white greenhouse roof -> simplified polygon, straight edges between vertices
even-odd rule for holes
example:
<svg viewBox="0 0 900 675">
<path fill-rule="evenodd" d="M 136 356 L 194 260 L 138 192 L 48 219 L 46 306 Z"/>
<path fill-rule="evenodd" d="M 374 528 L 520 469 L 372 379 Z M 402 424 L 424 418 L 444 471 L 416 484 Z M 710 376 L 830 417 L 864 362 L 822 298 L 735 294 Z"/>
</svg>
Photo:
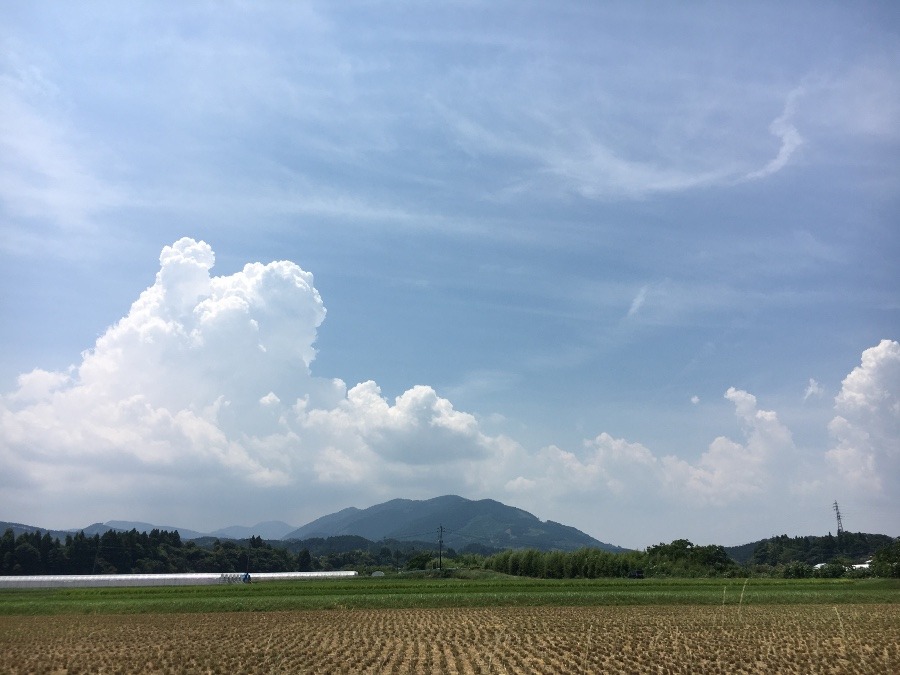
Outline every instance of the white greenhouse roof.
<svg viewBox="0 0 900 675">
<path fill-rule="evenodd" d="M 178 574 L 116 574 L 94 575 L 44 575 L 0 576 L 0 588 L 23 588 L 133 586 L 208 585 L 226 583 L 239 583 L 243 581 L 244 573 L 180 573 Z M 251 582 L 266 581 L 312 579 L 341 578 L 358 576 L 356 571 L 250 573 Z"/>
</svg>

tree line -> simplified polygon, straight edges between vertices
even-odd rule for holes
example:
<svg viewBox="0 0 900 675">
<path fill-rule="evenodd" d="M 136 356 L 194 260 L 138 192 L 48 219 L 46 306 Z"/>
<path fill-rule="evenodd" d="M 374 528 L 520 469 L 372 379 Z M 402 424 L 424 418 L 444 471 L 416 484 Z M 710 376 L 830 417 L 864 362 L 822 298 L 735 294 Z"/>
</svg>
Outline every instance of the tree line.
<svg viewBox="0 0 900 675">
<path fill-rule="evenodd" d="M 309 540 L 309 546 L 301 546 L 302 542 L 290 542 L 290 546 L 275 546 L 256 536 L 240 541 L 212 539 L 199 543 L 192 540 L 183 541 L 177 531 L 171 532 L 155 529 L 148 532 L 110 530 L 90 537 L 81 532 L 60 539 L 39 531 L 21 533 L 17 538 L 10 527 L 0 539 L 0 575 L 154 573 L 218 572 L 229 573 L 249 571 L 264 572 L 339 570 L 375 566 L 406 565 L 410 558 L 422 552 L 410 547 L 393 548 L 383 545 L 372 551 L 347 545 L 352 543 L 339 538 L 335 541 L 320 539 Z"/>
<path fill-rule="evenodd" d="M 774 566 L 794 563 L 805 563 L 809 565 L 830 561 L 837 558 L 859 561 L 871 556 L 874 552 L 889 546 L 895 541 L 889 535 L 858 533 L 842 531 L 835 536 L 830 533 L 826 536 L 806 536 L 790 537 L 783 535 L 772 537 L 758 543 L 749 559 L 749 564 Z"/>
<path fill-rule="evenodd" d="M 729 558 L 723 546 L 697 546 L 684 538 L 671 543 L 648 547 L 646 551 L 634 551 L 623 553 L 615 553 L 594 549 L 582 549 L 574 552 L 523 550 L 508 550 L 486 558 L 484 566 L 488 569 L 513 575 L 544 578 L 592 578 L 615 577 L 674 577 L 737 576 L 742 567 Z"/>
<path fill-rule="evenodd" d="M 644 551 L 614 552 L 585 548 L 571 552 L 522 549 L 495 551 L 445 549 L 440 556 L 424 542 L 372 541 L 351 536 L 270 543 L 256 536 L 240 541 L 213 539 L 183 541 L 178 533 L 155 529 L 149 532 L 111 530 L 90 537 L 82 532 L 65 536 L 64 541 L 39 531 L 16 535 L 8 528 L 0 539 L 0 575 L 57 574 L 168 573 L 205 572 L 217 573 L 307 571 L 354 569 L 358 571 L 451 568 L 485 569 L 516 576 L 544 578 L 776 576 L 788 578 L 858 576 L 900 577 L 900 541 L 881 535 L 842 533 L 831 542 L 828 538 L 776 537 L 759 543 L 747 565 L 732 560 L 723 546 L 699 546 L 683 538 L 649 547 Z M 850 563 L 870 553 L 875 545 L 879 547 L 868 570 L 855 570 Z M 816 569 L 808 560 L 824 557 L 829 563 Z"/>
<path fill-rule="evenodd" d="M 824 565 L 814 566 L 806 562 L 795 560 L 741 564 L 730 558 L 723 546 L 698 546 L 684 539 L 649 547 L 644 551 L 612 553 L 595 549 L 584 549 L 572 552 L 525 550 L 509 550 L 487 557 L 483 563 L 484 568 L 511 575 L 543 578 L 667 577 L 681 578 L 698 577 L 725 577 L 832 578 L 848 576 L 861 577 L 900 577 L 900 541 L 886 537 L 889 544 L 873 553 L 868 568 L 853 568 L 853 558 L 841 555 L 832 556 Z"/>
<path fill-rule="evenodd" d="M 747 565 L 731 559 L 723 546 L 698 546 L 685 539 L 648 547 L 645 551 L 614 553 L 593 549 L 584 549 L 572 552 L 525 550 L 507 550 L 485 558 L 484 568 L 512 575 L 545 578 L 660 577 L 735 577 L 758 576 L 789 578 L 833 578 L 847 576 L 900 577 L 900 540 L 882 535 L 842 533 L 837 537 L 778 537 L 760 543 Z M 853 567 L 862 558 L 870 558 L 871 562 L 866 568 Z M 823 565 L 814 565 L 806 561 L 812 553 L 814 560 L 827 560 Z"/>
</svg>

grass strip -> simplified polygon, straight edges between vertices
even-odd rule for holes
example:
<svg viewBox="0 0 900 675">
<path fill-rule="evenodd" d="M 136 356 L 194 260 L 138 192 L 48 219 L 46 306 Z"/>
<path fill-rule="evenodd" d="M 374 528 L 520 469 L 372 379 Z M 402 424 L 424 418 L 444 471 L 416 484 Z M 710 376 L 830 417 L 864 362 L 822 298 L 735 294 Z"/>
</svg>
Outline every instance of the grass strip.
<svg viewBox="0 0 900 675">
<path fill-rule="evenodd" d="M 900 604 L 900 580 L 886 579 L 836 580 L 786 580 L 752 579 L 745 585 L 745 579 L 545 580 L 515 578 L 463 579 L 360 578 L 344 580 L 319 580 L 257 583 L 246 585 L 40 589 L 0 589 L 0 615 L 114 614 L 281 611 L 337 609 L 361 609 L 534 606 L 735 605 L 739 606 L 809 604 Z"/>
</svg>

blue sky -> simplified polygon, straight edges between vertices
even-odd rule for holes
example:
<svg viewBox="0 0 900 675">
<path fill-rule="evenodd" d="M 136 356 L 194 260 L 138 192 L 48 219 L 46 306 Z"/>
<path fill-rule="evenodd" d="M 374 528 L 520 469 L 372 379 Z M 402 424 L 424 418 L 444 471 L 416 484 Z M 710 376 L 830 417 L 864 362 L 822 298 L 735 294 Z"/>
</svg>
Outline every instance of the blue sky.
<svg viewBox="0 0 900 675">
<path fill-rule="evenodd" d="M 830 504 L 839 500 L 848 530 L 900 534 L 900 330 L 897 261 L 900 250 L 900 13 L 892 3 L 690 3 L 686 4 L 476 2 L 28 3 L 7 7 L 0 31 L 0 458 L 0 519 L 69 528 L 114 518 L 166 522 L 202 530 L 279 518 L 298 525 L 348 505 L 363 507 L 395 497 L 487 496 L 582 529 L 601 540 L 635 548 L 684 536 L 698 543 L 738 544 L 774 534 L 814 534 L 835 529 Z"/>
</svg>

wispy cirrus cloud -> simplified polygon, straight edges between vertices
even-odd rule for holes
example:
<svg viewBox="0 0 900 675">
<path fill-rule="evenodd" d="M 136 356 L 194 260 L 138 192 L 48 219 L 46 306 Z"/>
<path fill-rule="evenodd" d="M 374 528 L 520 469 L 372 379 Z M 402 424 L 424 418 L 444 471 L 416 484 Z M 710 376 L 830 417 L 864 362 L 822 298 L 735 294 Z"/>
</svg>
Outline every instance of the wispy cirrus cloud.
<svg viewBox="0 0 900 675">
<path fill-rule="evenodd" d="M 124 205 L 127 191 L 107 178 L 102 167 L 100 145 L 83 134 L 65 117 L 66 104 L 59 89 L 41 69 L 16 52 L 7 51 L 0 58 L 0 107 L 3 111 L 3 123 L 0 127 L 0 207 L 3 213 L 4 247 L 19 248 L 38 235 L 34 223 L 50 223 L 50 237 L 65 232 L 93 232 L 98 215 Z"/>
<path fill-rule="evenodd" d="M 758 180 L 771 175 L 785 168 L 798 148 L 802 145 L 803 139 L 793 122 L 795 102 L 798 97 L 802 96 L 804 92 L 802 88 L 794 89 L 789 95 L 782 114 L 771 123 L 769 127 L 770 132 L 780 140 L 780 146 L 776 156 L 760 169 L 749 172 L 744 177 L 748 180 Z"/>
<path fill-rule="evenodd" d="M 803 399 L 805 402 L 808 399 L 821 396 L 825 393 L 818 381 L 813 378 L 809 378 L 809 383 L 807 387 L 804 392 Z"/>
</svg>

